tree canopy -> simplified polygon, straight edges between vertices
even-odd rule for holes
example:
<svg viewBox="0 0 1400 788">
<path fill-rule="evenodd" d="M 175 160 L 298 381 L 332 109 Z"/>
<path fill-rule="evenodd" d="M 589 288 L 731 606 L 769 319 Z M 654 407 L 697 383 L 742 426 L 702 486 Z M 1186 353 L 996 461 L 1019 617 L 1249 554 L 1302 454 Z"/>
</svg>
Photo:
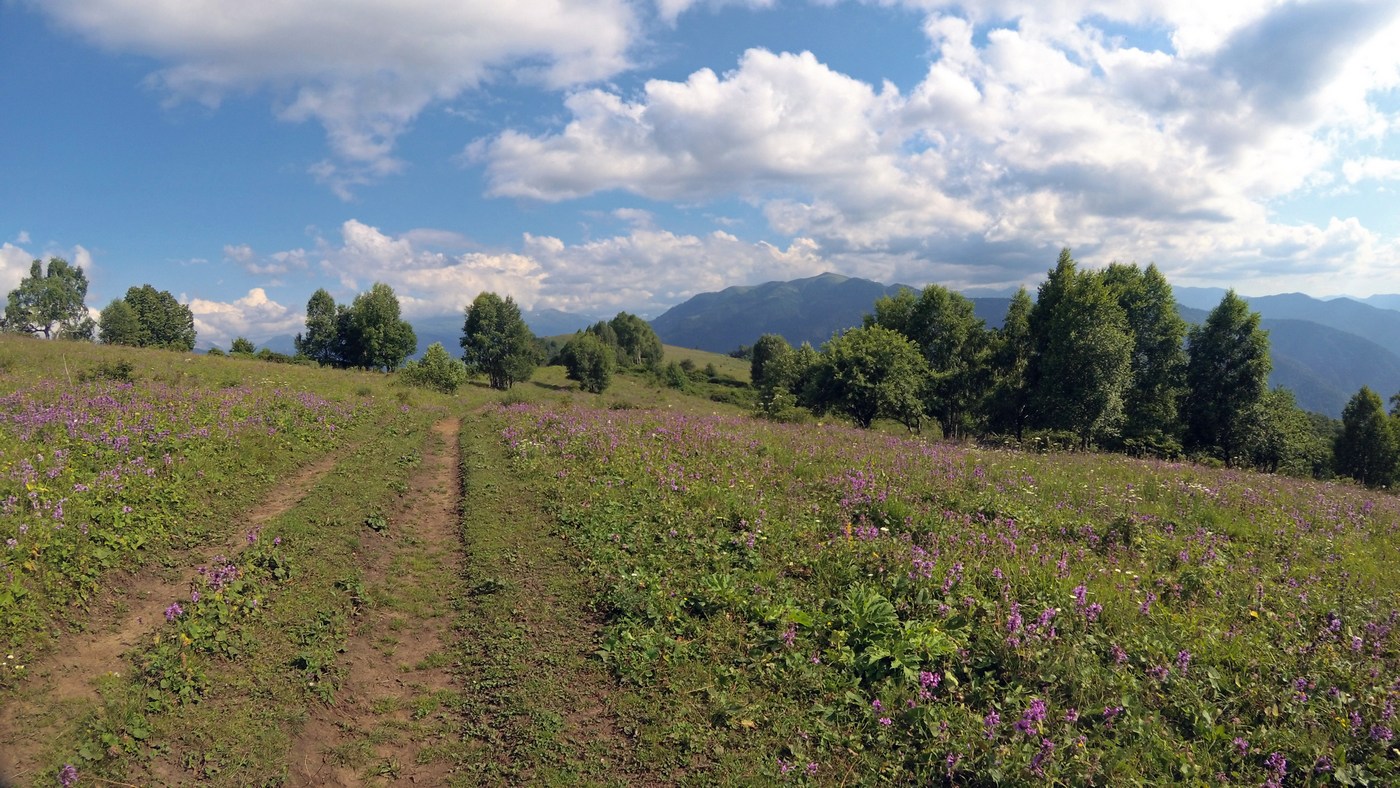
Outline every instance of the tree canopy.
<svg viewBox="0 0 1400 788">
<path fill-rule="evenodd" d="M 1364 385 L 1349 401 L 1343 410 L 1341 434 L 1337 436 L 1334 449 L 1337 471 L 1370 486 L 1391 485 L 1395 481 L 1397 466 L 1397 438 L 1391 419 L 1387 417 L 1381 397 Z"/>
<path fill-rule="evenodd" d="M 197 336 L 192 312 L 188 306 L 179 303 L 169 291 L 157 291 L 151 284 L 129 288 L 124 298 L 115 300 L 102 311 L 99 318 L 99 337 L 103 343 L 163 348 L 187 352 L 193 350 Z"/>
<path fill-rule="evenodd" d="M 460 342 L 463 352 L 463 359 L 470 370 L 488 375 L 492 388 L 508 390 L 515 383 L 528 379 L 542 360 L 536 338 L 524 321 L 518 306 L 510 296 L 503 299 L 493 292 L 482 292 L 466 309 L 463 333 Z"/>
<path fill-rule="evenodd" d="M 584 331 L 579 333 L 568 342 L 561 351 L 559 358 L 566 368 L 568 378 L 579 382 L 581 389 L 588 392 L 601 393 L 610 385 L 615 363 L 615 353 L 593 332 Z"/>
<path fill-rule="evenodd" d="M 838 411 L 850 416 L 860 427 L 869 427 L 876 418 L 891 418 L 911 429 L 918 429 L 924 417 L 923 389 L 929 373 L 927 364 L 917 346 L 901 333 L 881 326 L 871 326 L 850 330 L 824 344 L 815 386 L 820 393 L 818 402 L 825 408 Z"/>
<path fill-rule="evenodd" d="M 416 348 L 417 338 L 412 326 L 400 317 L 400 306 L 397 296 L 389 285 L 376 282 L 369 291 L 359 294 L 339 320 L 339 343 L 342 349 L 342 361 L 347 366 L 373 370 L 392 371 L 400 367 Z"/>
<path fill-rule="evenodd" d="M 8 294 L 3 324 L 5 331 L 32 335 L 41 334 L 46 338 L 57 338 L 92 341 L 96 326 L 85 303 L 89 283 L 81 267 L 72 265 L 61 257 L 51 257 L 46 266 L 39 260 L 33 260 L 29 274 L 22 279 L 19 286 Z"/>
<path fill-rule="evenodd" d="M 1228 464 L 1232 464 L 1241 448 L 1253 413 L 1267 389 L 1267 378 L 1272 366 L 1267 333 L 1259 327 L 1260 316 L 1231 290 L 1222 299 L 1203 324 L 1192 328 L 1188 335 L 1189 355 L 1186 371 L 1188 391 L 1185 404 L 1186 439 L 1189 446 L 1213 452 Z"/>
</svg>

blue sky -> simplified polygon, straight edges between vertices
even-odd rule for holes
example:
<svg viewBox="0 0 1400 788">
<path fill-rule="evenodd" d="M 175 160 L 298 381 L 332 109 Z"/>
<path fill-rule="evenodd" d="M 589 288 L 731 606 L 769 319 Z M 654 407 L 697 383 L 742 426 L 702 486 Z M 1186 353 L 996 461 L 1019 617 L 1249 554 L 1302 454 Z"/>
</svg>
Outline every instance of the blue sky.
<svg viewBox="0 0 1400 788">
<path fill-rule="evenodd" d="M 1154 261 L 1177 285 L 1232 286 L 1249 295 L 1299 290 L 1322 296 L 1400 291 L 1400 5 L 1362 0 L 1302 3 L 1265 0 L 998 0 L 961 4 L 922 0 L 867 2 L 519 0 L 510 3 L 281 0 L 0 0 L 0 288 L 12 289 L 34 257 L 63 256 L 86 268 L 94 309 L 142 282 L 170 290 L 193 308 L 202 345 L 295 333 L 309 294 L 322 286 L 343 302 L 380 280 L 396 288 L 411 319 L 456 313 L 484 288 L 511 295 L 527 306 L 607 316 L 624 309 L 652 317 L 699 291 L 830 272 L 919 285 L 935 282 L 974 293 L 1037 283 L 1066 244 L 1085 265 Z"/>
</svg>

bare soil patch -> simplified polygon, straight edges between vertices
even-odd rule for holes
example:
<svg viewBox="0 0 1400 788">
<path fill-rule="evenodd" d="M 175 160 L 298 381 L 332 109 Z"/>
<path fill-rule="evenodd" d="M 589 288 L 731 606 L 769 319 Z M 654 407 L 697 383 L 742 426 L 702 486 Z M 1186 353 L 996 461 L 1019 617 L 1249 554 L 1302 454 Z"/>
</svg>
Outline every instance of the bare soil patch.
<svg viewBox="0 0 1400 788">
<path fill-rule="evenodd" d="M 453 598 L 458 589 L 461 542 L 459 536 L 458 419 L 437 422 L 406 492 L 386 514 L 387 527 L 382 534 L 367 530 L 360 556 L 365 594 L 371 603 L 362 613 L 340 661 L 342 678 L 332 703 L 312 708 L 291 749 L 289 785 L 346 786 L 376 781 L 432 785 L 445 783 L 451 766 L 442 755 L 455 726 L 450 723 L 456 690 L 447 649 L 452 640 Z"/>
<path fill-rule="evenodd" d="M 90 608 L 96 612 L 83 631 L 62 635 L 47 652 L 32 661 L 26 678 L 0 706 L 0 785 L 20 784 L 37 769 L 44 748 L 54 734 L 99 700 L 95 681 L 109 674 L 130 669 L 122 656 L 163 622 L 164 609 L 174 601 L 186 597 L 197 566 L 206 565 L 219 554 L 231 555 L 247 543 L 247 533 L 294 507 L 336 464 L 344 450 L 332 453 L 308 465 L 268 493 L 262 502 L 228 527 L 228 539 L 220 546 L 188 551 L 176 557 L 167 568 L 155 566 L 108 581 L 107 590 Z"/>
</svg>

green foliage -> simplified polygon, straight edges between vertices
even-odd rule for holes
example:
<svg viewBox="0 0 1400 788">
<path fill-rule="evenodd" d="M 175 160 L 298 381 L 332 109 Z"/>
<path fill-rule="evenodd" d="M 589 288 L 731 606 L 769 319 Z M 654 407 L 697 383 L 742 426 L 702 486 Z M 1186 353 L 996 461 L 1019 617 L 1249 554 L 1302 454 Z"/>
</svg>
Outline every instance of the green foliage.
<svg viewBox="0 0 1400 788">
<path fill-rule="evenodd" d="M 897 331 L 918 345 L 928 364 L 931 376 L 925 389 L 925 410 L 939 421 L 945 435 L 957 435 L 974 430 L 984 411 L 983 403 L 987 394 L 989 372 L 987 360 L 991 340 L 982 321 L 975 316 L 972 301 L 939 285 L 928 285 L 917 298 L 907 289 L 876 301 L 873 315 L 866 315 L 865 326 L 877 325 Z"/>
<path fill-rule="evenodd" d="M 324 289 L 318 289 L 308 300 L 306 311 L 306 333 L 295 336 L 295 346 L 298 354 L 306 357 L 321 365 L 336 366 L 341 365 L 342 348 L 339 333 L 339 311 L 332 296 Z"/>
<path fill-rule="evenodd" d="M 891 418 L 913 430 L 918 428 L 924 416 L 923 389 L 929 373 L 926 362 L 916 346 L 901 333 L 879 326 L 851 330 L 823 345 L 822 359 L 815 376 L 815 401 L 819 408 L 849 415 L 859 426 L 868 428 L 876 418 Z"/>
<path fill-rule="evenodd" d="M 994 431 L 1013 434 L 1020 441 L 1031 414 L 1030 362 L 1034 352 L 1035 344 L 1030 325 L 1030 317 L 1034 304 L 1023 286 L 1013 296 L 1001 329 L 996 332 L 990 361 L 994 383 L 989 403 L 989 424 Z"/>
<path fill-rule="evenodd" d="M 615 363 L 615 353 L 593 332 L 585 331 L 578 334 L 566 344 L 560 354 L 560 359 L 566 368 L 569 379 L 578 381 L 582 390 L 594 393 L 602 393 L 610 385 Z"/>
<path fill-rule="evenodd" d="M 1259 328 L 1260 316 L 1230 290 L 1203 324 L 1190 329 L 1188 341 L 1189 359 L 1186 372 L 1187 394 L 1185 403 L 1186 443 L 1188 448 L 1207 451 L 1229 464 L 1233 463 L 1243 447 L 1251 417 L 1267 390 L 1267 378 L 1272 365 L 1267 333 Z"/>
<path fill-rule="evenodd" d="M 102 343 L 132 346 L 141 346 L 143 342 L 143 332 L 139 317 L 135 309 L 125 299 L 115 299 L 100 312 L 98 336 Z"/>
<path fill-rule="evenodd" d="M 1244 448 L 1245 455 L 1254 468 L 1273 473 L 1322 478 L 1331 474 L 1333 436 L 1330 419 L 1324 416 L 1315 417 L 1299 409 L 1292 391 L 1276 387 L 1263 396 L 1250 421 Z"/>
<path fill-rule="evenodd" d="M 437 390 L 447 394 L 453 394 L 466 382 L 468 375 L 465 364 L 460 360 L 450 355 L 440 343 L 434 343 L 427 348 L 422 359 L 418 361 L 410 361 L 399 373 L 399 379 L 410 385 Z"/>
<path fill-rule="evenodd" d="M 338 334 L 342 363 L 347 366 L 371 370 L 393 371 L 399 368 L 415 349 L 417 341 L 413 327 L 400 317 L 400 304 L 392 288 L 385 283 L 375 283 L 368 292 L 358 294 L 348 309 L 338 312 Z"/>
<path fill-rule="evenodd" d="M 1124 397 L 1131 381 L 1132 339 L 1123 310 L 1098 276 L 1078 270 L 1067 248 L 1061 252 L 1059 262 L 1040 289 L 1040 296 L 1028 320 L 1036 344 L 1028 373 L 1033 387 L 1032 403 L 1037 424 L 1045 428 L 1071 430 L 1078 435 L 1082 446 L 1119 433 L 1123 418 Z"/>
<path fill-rule="evenodd" d="M 627 366 L 654 369 L 659 365 L 663 357 L 663 346 L 650 324 L 633 314 L 620 312 L 608 324 L 614 334 L 619 363 Z"/>
<path fill-rule="evenodd" d="M 786 388 L 787 382 L 781 379 L 780 369 L 785 372 L 785 360 L 794 352 L 791 346 L 781 335 L 771 334 L 763 334 L 754 344 L 751 351 L 751 379 L 753 387 L 761 391 L 778 387 Z"/>
<path fill-rule="evenodd" d="M 1144 271 L 1136 267 L 1114 263 L 1102 273 L 1104 283 L 1122 308 L 1132 340 L 1130 363 L 1130 383 L 1124 395 L 1123 440 L 1145 446 L 1172 444 L 1179 433 L 1178 403 L 1184 390 L 1186 359 L 1183 344 L 1186 333 L 1186 324 L 1179 314 L 1171 286 L 1153 264 Z"/>
<path fill-rule="evenodd" d="M 1381 397 L 1367 387 L 1363 387 L 1350 399 L 1343 412 L 1341 433 L 1337 436 L 1335 446 L 1335 462 L 1337 473 L 1350 477 L 1370 487 L 1386 486 L 1394 483 L 1400 461 L 1400 449 L 1397 445 L 1397 435 L 1391 419 L 1386 415 Z"/>
<path fill-rule="evenodd" d="M 138 287 L 130 287 L 122 300 L 134 314 L 135 324 L 134 331 L 124 310 L 119 309 L 110 316 L 115 323 L 109 327 L 108 311 L 118 302 L 115 302 L 102 312 L 101 327 L 102 342 L 160 348 L 187 352 L 193 350 L 196 338 L 192 312 L 188 306 L 179 303 L 169 291 L 158 291 L 151 285 L 145 284 Z"/>
<path fill-rule="evenodd" d="M 235 354 L 252 356 L 256 351 L 256 347 L 252 341 L 241 336 L 234 339 L 230 348 L 230 353 Z"/>
<path fill-rule="evenodd" d="M 80 267 L 71 265 L 63 258 L 51 257 L 46 267 L 37 259 L 32 262 L 29 274 L 22 279 L 19 286 L 9 293 L 3 321 L 4 330 L 11 333 L 41 334 L 46 338 L 56 338 L 92 341 L 96 326 L 85 304 L 89 281 Z"/>
<path fill-rule="evenodd" d="M 461 343 L 464 361 L 469 370 L 488 375 L 492 389 L 507 390 L 517 382 L 527 380 L 542 361 L 543 357 L 533 334 L 523 319 L 519 307 L 509 295 L 503 301 L 496 293 L 482 292 L 467 308 Z"/>
</svg>

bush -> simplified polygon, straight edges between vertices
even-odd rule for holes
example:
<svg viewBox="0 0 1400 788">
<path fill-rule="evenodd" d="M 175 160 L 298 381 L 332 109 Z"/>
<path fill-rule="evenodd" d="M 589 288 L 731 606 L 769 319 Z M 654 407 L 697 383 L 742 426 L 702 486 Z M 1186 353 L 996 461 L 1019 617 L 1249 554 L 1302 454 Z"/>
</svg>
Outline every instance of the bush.
<svg viewBox="0 0 1400 788">
<path fill-rule="evenodd" d="M 427 350 L 422 360 L 409 362 L 399 373 L 399 379 L 409 385 L 436 390 L 448 394 L 453 394 L 466 382 L 468 374 L 465 364 L 460 360 L 451 356 L 440 343 L 433 343 Z"/>
<path fill-rule="evenodd" d="M 560 357 L 566 367 L 568 378 L 579 382 L 582 390 L 597 393 L 603 392 L 610 384 L 614 366 L 615 353 L 594 334 L 585 332 L 578 335 L 571 339 L 561 352 Z"/>
</svg>

